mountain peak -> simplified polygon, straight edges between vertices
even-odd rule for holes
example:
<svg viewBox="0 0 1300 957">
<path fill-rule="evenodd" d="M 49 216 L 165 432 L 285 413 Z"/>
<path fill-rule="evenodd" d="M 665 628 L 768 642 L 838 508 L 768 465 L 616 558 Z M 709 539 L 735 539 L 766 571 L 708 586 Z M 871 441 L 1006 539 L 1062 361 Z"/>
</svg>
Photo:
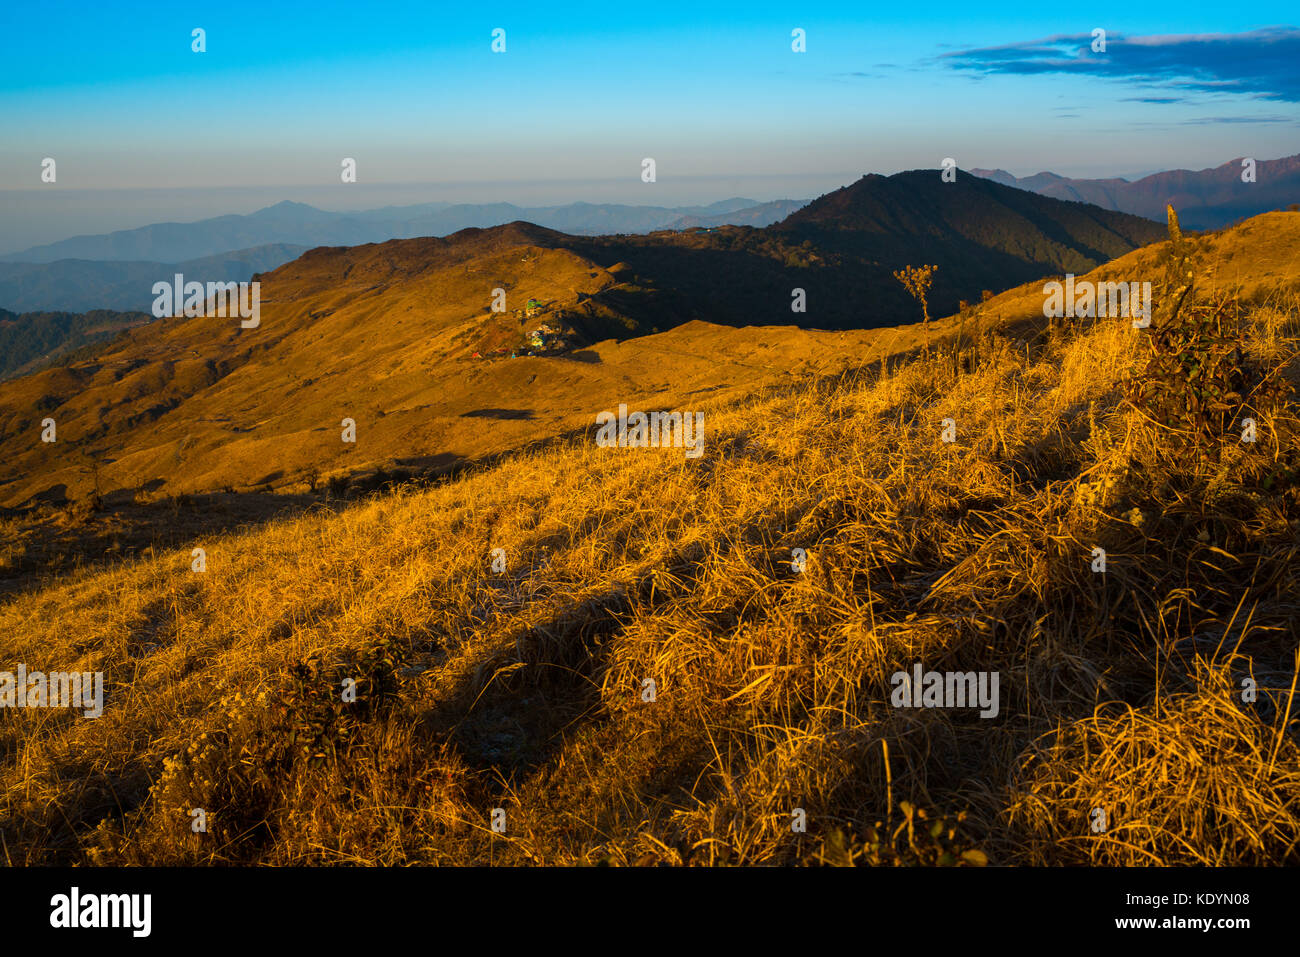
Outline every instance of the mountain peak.
<svg viewBox="0 0 1300 957">
<path fill-rule="evenodd" d="M 335 215 L 304 203 L 288 200 L 284 200 L 258 210 L 251 215 L 255 217 L 267 218 L 273 216 L 282 216 L 286 214 L 297 214 L 301 216 L 311 216 L 315 218 L 331 216 Z"/>
</svg>

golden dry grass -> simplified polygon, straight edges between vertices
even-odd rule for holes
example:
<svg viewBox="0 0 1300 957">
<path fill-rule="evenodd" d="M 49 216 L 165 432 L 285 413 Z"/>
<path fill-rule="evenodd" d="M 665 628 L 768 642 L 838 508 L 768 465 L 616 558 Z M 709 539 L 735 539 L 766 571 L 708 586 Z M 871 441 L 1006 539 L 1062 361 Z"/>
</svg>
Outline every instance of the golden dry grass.
<svg viewBox="0 0 1300 957">
<path fill-rule="evenodd" d="M 1135 368 L 1137 334 L 1123 321 L 1105 321 L 1021 347 L 984 329 L 961 363 L 944 354 L 701 407 L 707 452 L 598 449 L 590 439 L 512 458 L 433 489 L 412 488 L 242 531 L 210 534 L 178 550 L 79 572 L 11 596 L 0 606 L 3 661 L 41 668 L 106 672 L 107 709 L 97 721 L 53 710 L 0 711 L 0 834 L 8 863 L 761 864 L 792 863 L 1265 864 L 1300 863 L 1300 767 L 1295 690 L 1299 503 L 1294 482 L 1262 486 L 1260 474 L 1298 455 L 1293 405 L 1262 423 L 1257 448 L 1231 442 L 1215 464 L 1168 456 L 1159 435 L 1120 402 L 1120 381 Z M 966 710 L 892 708 L 890 674 L 919 662 L 931 670 L 999 672 L 1002 711 L 991 720 Z M 1285 362 L 1297 303 L 1273 303 L 1255 313 L 1259 354 Z M 339 681 L 351 675 L 371 680 L 357 705 L 339 702 Z M 190 546 L 206 548 L 207 572 L 190 572 Z M 190 809 L 207 811 L 208 833 L 192 833 Z M 1090 570 L 1094 546 L 1108 551 L 1106 575 Z M 807 811 L 807 833 L 791 830 L 793 809 Z M 492 809 L 505 809 L 506 832 L 492 833 Z M 1242 700 L 1242 678 L 1258 681 L 1257 699 Z M 955 422 L 956 442 L 941 442 L 944 418 Z M 807 550 L 806 571 L 791 567 L 794 548 Z M 505 549 L 506 572 L 492 571 L 495 548 Z M 1091 829 L 1095 808 L 1106 811 L 1107 830 Z"/>
</svg>

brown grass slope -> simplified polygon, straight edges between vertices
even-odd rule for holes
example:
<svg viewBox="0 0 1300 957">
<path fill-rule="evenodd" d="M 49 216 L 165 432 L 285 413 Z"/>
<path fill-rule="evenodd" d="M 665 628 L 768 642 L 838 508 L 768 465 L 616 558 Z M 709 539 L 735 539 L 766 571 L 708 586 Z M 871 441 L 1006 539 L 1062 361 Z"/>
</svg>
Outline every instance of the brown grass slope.
<svg viewBox="0 0 1300 957">
<path fill-rule="evenodd" d="M 1192 259 L 1200 289 L 1205 292 L 1234 292 L 1249 301 L 1261 304 L 1300 292 L 1300 213 L 1269 211 L 1230 228 L 1200 233 Z M 1113 281 L 1158 281 L 1162 274 L 1162 259 L 1167 243 L 1160 242 L 1137 249 L 1075 278 L 1092 282 Z M 1037 280 L 1006 291 L 989 304 L 995 316 L 1013 319 L 1042 317 L 1044 282 Z M 1047 278 L 1063 279 L 1063 273 Z"/>
<path fill-rule="evenodd" d="M 650 333 L 657 295 L 612 262 L 613 272 L 553 243 L 562 235 L 523 223 L 438 238 L 407 240 L 353 248 L 321 248 L 263 277 L 261 325 L 243 330 L 235 318 L 162 319 L 132 331 L 87 359 L 0 385 L 0 507 L 107 497 L 153 499 L 184 494 L 265 489 L 303 491 L 313 479 L 385 469 L 438 470 L 572 431 L 619 402 L 666 407 L 698 394 L 783 380 L 807 367 L 845 368 L 882 339 L 867 331 L 835 335 L 776 327 L 760 336 L 729 329 L 702 337 L 698 323 L 621 343 L 610 336 Z M 536 297 L 551 314 L 562 309 L 597 341 L 568 357 L 483 361 L 469 358 L 489 345 L 521 338 L 518 319 L 489 312 L 494 288 L 505 288 L 510 311 Z M 355 446 L 340 440 L 344 417 L 358 423 Z M 42 420 L 55 419 L 58 442 L 41 442 Z"/>
<path fill-rule="evenodd" d="M 410 489 L 240 532 L 200 537 L 185 547 L 68 576 L 0 603 L 4 660 L 37 668 L 105 671 L 106 714 L 90 721 L 55 710 L 0 711 L 0 835 L 9 863 L 921 863 L 1300 864 L 1300 708 L 1296 708 L 1300 443 L 1294 395 L 1258 405 L 1259 441 L 1242 444 L 1233 425 L 1191 452 L 1124 397 L 1128 380 L 1141 376 L 1151 336 L 1111 319 L 1043 334 L 970 320 L 959 355 L 946 344 L 934 356 L 704 403 L 706 451 L 598 449 L 588 436 L 471 472 L 435 489 Z M 966 710 L 892 708 L 890 674 L 919 662 L 928 669 L 998 671 L 1002 711 L 992 720 Z M 1248 303 L 1241 344 L 1250 365 L 1272 376 L 1293 367 L 1298 302 L 1289 291 Z M 190 572 L 190 544 L 207 549 L 208 571 Z M 1090 570 L 1095 546 L 1109 554 L 1105 575 Z M 1199 256 L 1228 252 L 1222 237 L 1202 243 Z M 207 833 L 190 829 L 194 808 L 207 811 Z M 357 701 L 341 699 L 344 679 L 357 681 Z M 807 550 L 806 571 L 791 567 L 794 548 Z M 807 832 L 791 829 L 795 809 L 807 812 Z M 956 442 L 941 441 L 945 418 L 956 425 Z"/>
</svg>

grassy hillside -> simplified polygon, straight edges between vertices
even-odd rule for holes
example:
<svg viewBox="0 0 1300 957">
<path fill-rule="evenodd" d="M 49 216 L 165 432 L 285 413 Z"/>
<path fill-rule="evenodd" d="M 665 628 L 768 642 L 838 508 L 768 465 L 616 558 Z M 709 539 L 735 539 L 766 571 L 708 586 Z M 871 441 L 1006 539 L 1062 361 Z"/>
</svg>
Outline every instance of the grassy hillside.
<svg viewBox="0 0 1300 957">
<path fill-rule="evenodd" d="M 1300 864 L 1300 715 L 1296 691 L 1300 437 L 1291 382 L 1300 303 L 1292 290 L 1261 286 L 1237 302 L 1208 280 L 1177 316 L 1164 289 L 1153 333 L 1117 319 L 1050 329 L 1012 317 L 1019 292 L 990 300 L 931 353 L 716 398 L 701 393 L 678 407 L 705 412 L 705 455 L 692 461 L 679 450 L 598 449 L 588 433 L 466 472 L 435 488 L 404 488 L 242 529 L 200 534 L 176 547 L 47 579 L 32 576 L 0 606 L 4 659 L 35 667 L 105 671 L 107 709 L 96 721 L 53 710 L 0 712 L 0 835 L 10 863 L 743 863 Z M 893 708 L 891 674 L 919 663 L 929 670 L 997 671 L 1001 711 Z M 1211 372 L 1161 373 L 1167 338 L 1210 317 L 1217 331 L 1189 335 L 1179 355 L 1208 355 L 1241 393 L 1197 406 Z M 1187 408 L 1170 412 L 1150 383 L 1166 383 Z M 1257 419 L 1258 441 L 1240 442 L 1239 418 Z M 191 547 L 206 549 L 207 571 L 191 572 Z M 195 808 L 207 811 L 207 833 L 190 829 Z M 345 678 L 357 680 L 357 701 L 341 700 Z M 795 808 L 807 812 L 806 833 L 791 829 Z M 1107 551 L 1107 571 L 1092 571 L 1096 547 Z M 505 832 L 491 830 L 495 808 L 505 810 Z"/>
<path fill-rule="evenodd" d="M 792 313 L 783 327 L 763 331 L 719 330 L 702 338 L 679 297 L 615 261 L 604 266 L 561 246 L 573 238 L 524 223 L 440 239 L 407 240 L 363 247 L 317 249 L 263 277 L 261 326 L 253 330 L 221 318 L 165 319 L 131 331 L 89 356 L 0 386 L 0 506 L 18 507 L 34 500 L 82 501 L 114 495 L 143 498 L 236 490 L 306 491 L 313 483 L 378 471 L 439 471 L 570 432 L 590 422 L 595 408 L 615 408 L 619 401 L 671 405 L 696 392 L 732 390 L 857 363 L 881 337 L 859 329 L 840 335 L 794 329 Z M 505 289 L 509 311 L 536 297 L 546 305 L 536 323 L 559 314 L 583 334 L 588 346 L 559 358 L 482 359 L 493 347 L 521 339 L 525 328 L 514 315 L 489 312 L 495 288 Z M 41 423 L 47 416 L 57 422 L 57 443 L 41 442 Z M 357 443 L 341 442 L 343 418 L 357 422 Z"/>
<path fill-rule="evenodd" d="M 690 390 L 734 387 L 739 366 L 754 366 L 762 384 L 788 376 L 787 362 L 811 362 L 824 371 L 852 366 L 878 337 L 863 332 L 914 320 L 918 308 L 893 278 L 893 269 L 920 261 L 939 265 L 930 301 L 934 314 L 1060 268 L 1084 272 L 1155 237 L 1156 225 L 1127 215 L 1045 198 L 968 176 L 944 184 L 934 170 L 865 179 L 810 204 L 777 226 L 582 238 L 526 223 L 354 247 L 319 247 L 263 276 L 261 325 L 247 330 L 226 318 L 160 319 L 56 367 L 0 387 L 0 440 L 14 452 L 0 461 L 0 507 L 102 498 L 301 488 L 348 474 L 439 471 L 570 432 L 590 419 L 592 403 L 665 401 Z M 532 298 L 544 304 L 532 322 L 563 321 L 586 349 L 559 358 L 495 361 L 498 348 L 508 357 L 533 326 L 513 314 Z M 699 356 L 700 378 L 659 357 L 690 352 L 692 335 L 681 328 L 697 322 L 780 329 L 725 337 L 742 351 Z M 793 334 L 794 327 L 848 332 L 841 342 Z M 357 443 L 337 442 L 344 418 L 357 423 Z M 46 419 L 56 422 L 58 442 L 41 441 Z M 496 289 L 506 293 L 506 312 L 492 312 Z M 792 311 L 794 290 L 803 290 L 805 311 Z M 770 357 L 751 353 L 776 346 Z"/>
</svg>

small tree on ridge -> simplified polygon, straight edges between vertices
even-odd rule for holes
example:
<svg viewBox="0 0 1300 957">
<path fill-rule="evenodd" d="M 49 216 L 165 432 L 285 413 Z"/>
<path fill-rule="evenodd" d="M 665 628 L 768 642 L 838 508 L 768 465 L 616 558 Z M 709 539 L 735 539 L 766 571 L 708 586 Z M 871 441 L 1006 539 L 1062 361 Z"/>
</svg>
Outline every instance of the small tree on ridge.
<svg viewBox="0 0 1300 957">
<path fill-rule="evenodd" d="M 917 299 L 921 306 L 923 315 L 923 327 L 925 332 L 926 352 L 929 353 L 929 346 L 928 325 L 929 321 L 927 295 L 932 282 L 933 273 L 938 269 L 937 265 L 929 265 L 919 266 L 906 265 L 903 270 L 893 272 L 895 277 L 913 298 Z"/>
</svg>

